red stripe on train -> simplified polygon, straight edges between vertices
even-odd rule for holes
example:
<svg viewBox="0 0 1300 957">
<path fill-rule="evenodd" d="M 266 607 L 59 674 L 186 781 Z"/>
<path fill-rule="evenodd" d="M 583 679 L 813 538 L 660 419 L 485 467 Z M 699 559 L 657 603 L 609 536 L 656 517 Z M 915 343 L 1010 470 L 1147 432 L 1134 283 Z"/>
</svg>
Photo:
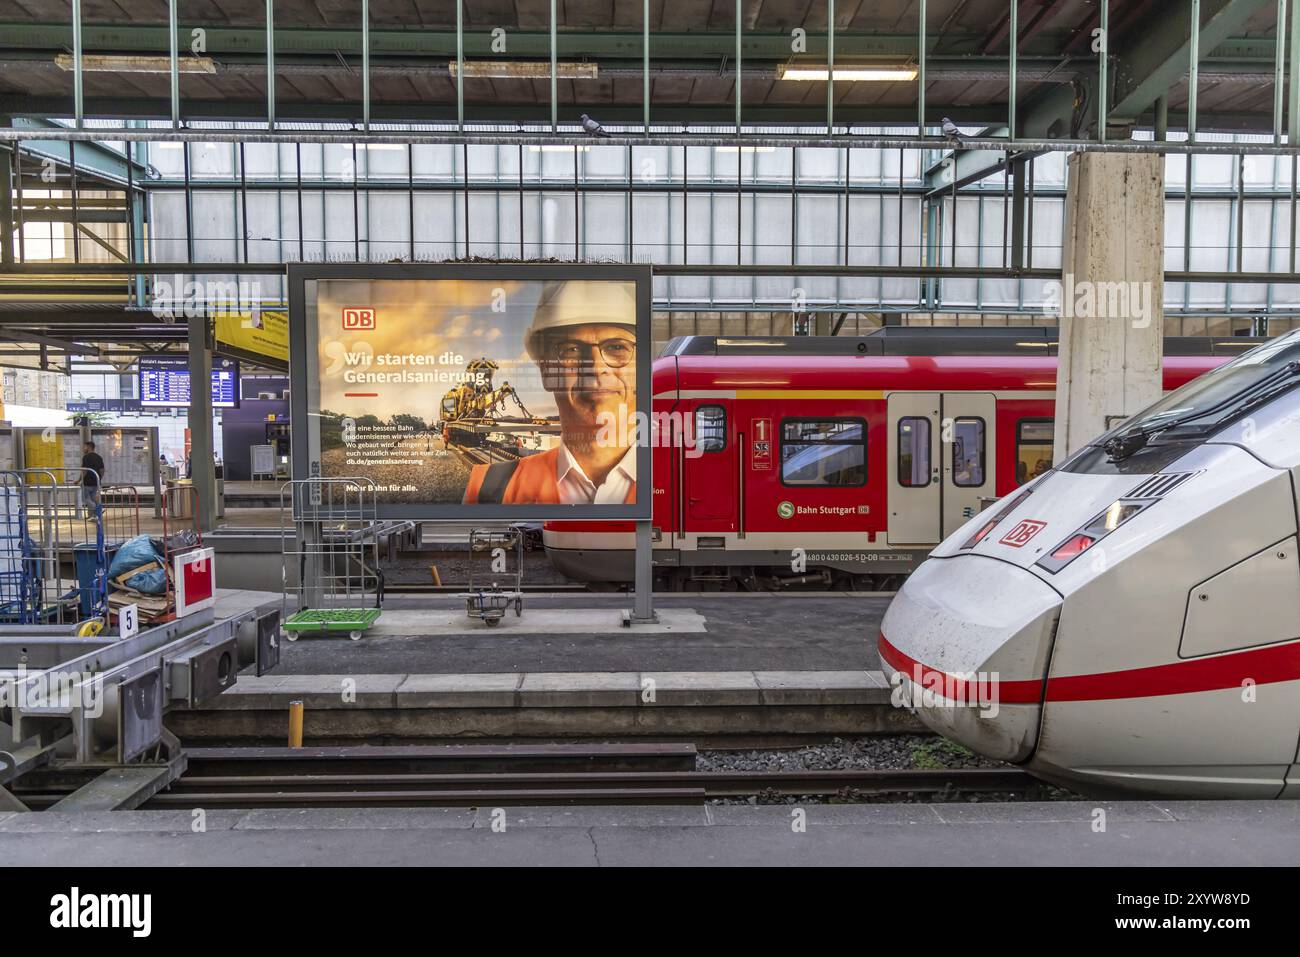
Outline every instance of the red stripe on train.
<svg viewBox="0 0 1300 957">
<path fill-rule="evenodd" d="M 1047 682 L 1046 700 L 1059 702 L 1109 700 L 1202 692 L 1241 687 L 1246 679 L 1260 685 L 1300 679 L 1300 639 L 1284 644 L 1128 670 L 1049 678 Z M 893 646 L 882 633 L 877 641 L 881 658 L 897 670 L 910 676 L 919 673 L 924 688 L 927 682 L 945 682 L 940 687 L 955 687 L 965 692 L 967 683 L 961 678 L 924 665 Z M 1038 703 L 1042 681 L 1032 680 L 986 681 L 986 701 L 995 694 L 998 701 L 1013 704 Z M 978 700 L 971 697 L 959 700 Z"/>
<path fill-rule="evenodd" d="M 953 700 L 970 702 L 995 700 L 1007 704 L 1039 704 L 1042 691 L 1042 681 L 1037 679 L 1008 681 L 967 679 L 926 666 L 895 647 L 881 633 L 878 642 L 880 657 L 895 669 L 905 674 L 924 688 L 931 687 Z"/>
</svg>

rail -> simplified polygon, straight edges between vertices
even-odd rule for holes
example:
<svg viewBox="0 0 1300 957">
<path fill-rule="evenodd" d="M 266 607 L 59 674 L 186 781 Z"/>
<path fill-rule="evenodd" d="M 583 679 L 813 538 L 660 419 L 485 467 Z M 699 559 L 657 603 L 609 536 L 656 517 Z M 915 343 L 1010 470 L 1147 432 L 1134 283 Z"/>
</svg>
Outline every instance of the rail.
<svg viewBox="0 0 1300 957">
<path fill-rule="evenodd" d="M 524 805 L 694 804 L 713 799 L 754 797 L 770 799 L 792 796 L 861 800 L 884 796 L 918 795 L 956 797 L 980 793 L 1018 794 L 1040 790 L 1042 784 L 1019 768 L 806 770 L 790 771 L 694 771 L 694 745 L 560 745 L 265 749 L 192 749 L 187 752 L 189 771 L 164 792 L 154 795 L 144 808 L 224 807 L 228 808 Z M 22 796 L 30 806 L 48 806 L 63 797 L 57 786 Z"/>
</svg>

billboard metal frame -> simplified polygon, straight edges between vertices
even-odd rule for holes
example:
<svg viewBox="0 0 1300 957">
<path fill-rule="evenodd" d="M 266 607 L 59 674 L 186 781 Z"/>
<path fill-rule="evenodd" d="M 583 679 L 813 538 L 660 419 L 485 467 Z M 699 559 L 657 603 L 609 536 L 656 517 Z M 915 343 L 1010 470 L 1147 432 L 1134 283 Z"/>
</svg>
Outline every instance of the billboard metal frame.
<svg viewBox="0 0 1300 957">
<path fill-rule="evenodd" d="M 309 407 L 312 395 L 319 395 L 319 370 L 316 329 L 307 324 L 306 282 L 318 280 L 447 280 L 533 282 L 578 280 L 635 282 L 637 355 L 636 370 L 638 421 L 649 423 L 652 408 L 651 357 L 651 317 L 652 269 L 651 265 L 546 263 L 539 262 L 477 263 L 440 263 L 331 264 L 295 263 L 287 265 L 289 315 L 291 420 L 297 433 L 292 446 L 293 475 L 298 478 L 318 478 L 320 433 L 319 409 L 313 414 Z M 637 501 L 631 504 L 571 505 L 554 504 L 468 505 L 457 503 L 378 503 L 378 518 L 459 521 L 472 519 L 525 521 L 564 520 L 651 521 L 653 504 L 652 448 L 644 439 L 637 448 Z M 430 407 L 435 409 L 441 396 L 431 396 Z"/>
</svg>

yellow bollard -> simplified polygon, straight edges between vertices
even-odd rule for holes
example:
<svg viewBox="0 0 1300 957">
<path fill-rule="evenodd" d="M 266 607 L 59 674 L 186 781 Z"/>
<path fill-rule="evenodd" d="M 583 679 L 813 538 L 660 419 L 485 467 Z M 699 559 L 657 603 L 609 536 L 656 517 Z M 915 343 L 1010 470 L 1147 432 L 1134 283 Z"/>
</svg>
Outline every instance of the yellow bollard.
<svg viewBox="0 0 1300 957">
<path fill-rule="evenodd" d="M 289 726 L 288 747 L 293 748 L 301 748 L 303 744 L 303 730 L 304 706 L 301 700 L 289 702 Z"/>
<path fill-rule="evenodd" d="M 441 587 L 442 585 L 438 569 L 436 565 L 431 565 L 430 568 L 433 584 L 437 587 Z"/>
</svg>

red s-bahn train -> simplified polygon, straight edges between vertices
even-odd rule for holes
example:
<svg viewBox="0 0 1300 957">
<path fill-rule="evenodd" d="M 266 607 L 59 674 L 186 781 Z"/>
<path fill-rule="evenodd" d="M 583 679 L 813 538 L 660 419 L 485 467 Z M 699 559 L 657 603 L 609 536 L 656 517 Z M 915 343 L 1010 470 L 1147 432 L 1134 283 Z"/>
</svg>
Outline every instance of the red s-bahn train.
<svg viewBox="0 0 1300 957">
<path fill-rule="evenodd" d="M 653 452 L 653 545 L 656 588 L 767 588 L 788 586 L 890 588 L 923 561 L 931 550 L 982 507 L 1052 467 L 1056 374 L 1056 329 L 978 327 L 923 330 L 897 326 L 865 337 L 730 338 L 693 336 L 673 339 L 653 365 L 653 412 L 661 423 L 679 423 L 682 434 L 656 440 Z M 633 580 L 634 527 L 631 523 L 551 521 L 543 526 L 543 541 L 552 564 L 568 578 L 598 586 Z M 1172 390 L 1258 343 L 1258 339 L 1167 339 L 1163 389 Z"/>
</svg>

